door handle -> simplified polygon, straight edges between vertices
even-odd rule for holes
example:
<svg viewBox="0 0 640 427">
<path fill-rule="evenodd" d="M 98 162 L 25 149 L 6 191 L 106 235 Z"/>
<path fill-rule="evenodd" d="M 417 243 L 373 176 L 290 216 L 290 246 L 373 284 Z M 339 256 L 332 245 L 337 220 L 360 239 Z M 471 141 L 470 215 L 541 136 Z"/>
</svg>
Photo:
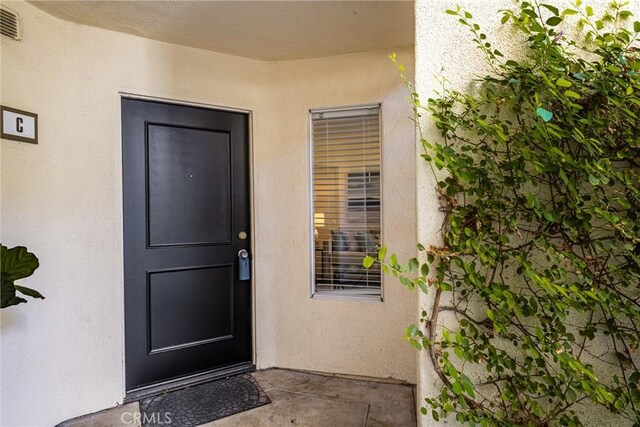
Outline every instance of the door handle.
<svg viewBox="0 0 640 427">
<path fill-rule="evenodd" d="M 245 281 L 250 279 L 250 264 L 249 255 L 247 250 L 243 249 L 238 252 L 238 265 L 239 281 Z"/>
</svg>

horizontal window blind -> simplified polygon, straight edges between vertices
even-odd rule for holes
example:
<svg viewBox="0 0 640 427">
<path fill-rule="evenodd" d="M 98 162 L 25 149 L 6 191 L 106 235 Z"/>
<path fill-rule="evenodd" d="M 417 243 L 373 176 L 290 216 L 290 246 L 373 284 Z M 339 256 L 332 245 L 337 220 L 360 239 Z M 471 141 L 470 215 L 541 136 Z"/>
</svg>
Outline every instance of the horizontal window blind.
<svg viewBox="0 0 640 427">
<path fill-rule="evenodd" d="M 354 296 L 381 296 L 381 275 L 378 265 L 366 270 L 361 264 L 365 256 L 375 254 L 379 248 L 381 225 L 381 176 L 380 121 L 379 106 L 358 108 L 311 111 L 312 141 L 312 169 L 314 245 L 313 257 L 315 270 L 314 279 L 314 293 L 337 293 Z"/>
</svg>

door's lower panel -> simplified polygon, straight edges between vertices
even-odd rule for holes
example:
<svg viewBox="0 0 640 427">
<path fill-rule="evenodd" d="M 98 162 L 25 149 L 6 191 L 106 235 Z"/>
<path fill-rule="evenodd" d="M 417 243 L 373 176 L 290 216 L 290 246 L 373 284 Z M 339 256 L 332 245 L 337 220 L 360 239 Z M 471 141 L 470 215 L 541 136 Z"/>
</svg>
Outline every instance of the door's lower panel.
<svg viewBox="0 0 640 427">
<path fill-rule="evenodd" d="M 172 351 L 187 347 L 233 338 L 233 264 L 218 265 L 147 272 L 147 320 L 148 354 L 165 351 Z"/>
</svg>

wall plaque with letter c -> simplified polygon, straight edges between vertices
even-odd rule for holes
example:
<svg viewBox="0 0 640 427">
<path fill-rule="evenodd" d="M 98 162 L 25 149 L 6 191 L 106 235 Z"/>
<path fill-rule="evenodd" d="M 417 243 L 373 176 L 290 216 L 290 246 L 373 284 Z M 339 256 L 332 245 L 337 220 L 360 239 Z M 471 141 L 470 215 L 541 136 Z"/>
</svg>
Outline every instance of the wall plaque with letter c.
<svg viewBox="0 0 640 427">
<path fill-rule="evenodd" d="M 4 106 L 0 106 L 0 120 L 1 138 L 6 139 L 36 144 L 38 143 L 38 118 L 37 114 Z"/>
</svg>

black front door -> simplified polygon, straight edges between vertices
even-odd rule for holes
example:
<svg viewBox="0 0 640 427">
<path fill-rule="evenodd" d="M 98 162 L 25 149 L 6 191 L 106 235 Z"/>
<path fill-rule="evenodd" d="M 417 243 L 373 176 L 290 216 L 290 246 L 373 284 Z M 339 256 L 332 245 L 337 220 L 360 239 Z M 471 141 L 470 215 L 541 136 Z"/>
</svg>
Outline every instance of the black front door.
<svg viewBox="0 0 640 427">
<path fill-rule="evenodd" d="M 251 288 L 249 280 L 239 280 L 238 251 L 250 249 L 250 238 L 248 116 L 241 113 L 123 98 L 122 107 L 124 224 L 125 344 L 126 388 L 130 391 L 149 385 L 194 374 L 209 372 L 251 362 Z"/>
</svg>

